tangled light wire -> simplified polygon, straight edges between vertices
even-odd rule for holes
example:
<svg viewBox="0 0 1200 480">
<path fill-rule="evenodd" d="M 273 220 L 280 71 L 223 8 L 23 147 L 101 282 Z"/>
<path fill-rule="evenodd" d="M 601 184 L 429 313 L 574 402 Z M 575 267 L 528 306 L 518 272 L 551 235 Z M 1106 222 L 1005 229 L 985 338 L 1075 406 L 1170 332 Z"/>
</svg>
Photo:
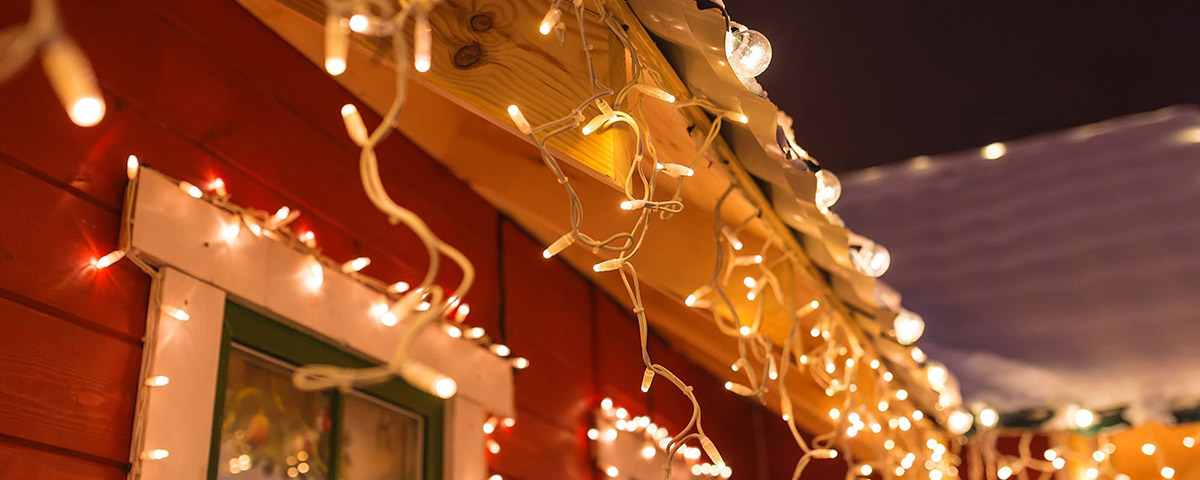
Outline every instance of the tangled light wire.
<svg viewBox="0 0 1200 480">
<path fill-rule="evenodd" d="M 647 350 L 648 325 L 638 276 L 632 260 L 642 246 L 655 212 L 663 221 L 684 210 L 681 195 L 683 185 L 718 134 L 723 121 L 748 122 L 744 113 L 722 109 L 699 97 L 677 102 L 675 96 L 640 79 L 657 73 L 646 69 L 619 21 L 608 11 L 605 0 L 594 0 L 594 12 L 584 9 L 582 0 L 554 0 L 539 26 L 539 32 L 566 41 L 563 8 L 572 8 L 588 70 L 589 96 L 561 117 L 534 127 L 516 104 L 507 107 L 512 123 L 538 147 L 542 160 L 567 193 L 570 230 L 548 246 L 542 256 L 550 258 L 576 243 L 593 250 L 616 256 L 593 265 L 594 272 L 618 272 L 629 297 L 638 323 L 644 371 L 641 390 L 648 391 L 657 375 L 665 378 L 689 400 L 694 408 L 686 427 L 669 440 L 664 475 L 670 477 L 672 458 L 688 441 L 697 440 L 713 462 L 724 467 L 722 456 L 703 428 L 700 407 L 691 387 L 665 367 L 652 361 Z M 733 227 L 724 223 L 720 209 L 737 186 L 732 183 L 716 204 L 714 226 L 717 260 L 711 281 L 687 298 L 687 306 L 711 308 L 715 302 L 702 297 L 715 291 L 723 308 L 712 308 L 712 318 L 721 332 L 738 340 L 739 358 L 733 367 L 744 370 L 748 385 L 728 382 L 727 390 L 763 401 L 770 381 L 779 381 L 782 414 L 803 454 L 792 475 L 797 479 L 812 459 L 838 457 L 834 442 L 847 440 L 864 428 L 881 434 L 883 414 L 865 407 L 884 397 L 902 401 L 907 392 L 880 387 L 871 400 L 856 388 L 864 351 L 851 327 L 822 316 L 813 332 L 824 341 L 805 352 L 799 321 L 822 306 L 815 300 L 798 307 L 795 288 L 786 288 L 774 269 L 788 266 L 794 283 L 803 273 L 803 267 L 778 239 L 770 236 L 756 256 L 735 256 L 744 247 L 737 235 L 760 217 L 756 213 Z M 430 257 L 430 269 L 422 285 L 391 307 L 399 315 L 413 315 L 411 325 L 390 364 L 362 371 L 328 366 L 309 366 L 297 374 L 297 383 L 310 388 L 340 387 L 382 381 L 397 373 L 412 383 L 428 382 L 428 372 L 414 371 L 406 351 L 419 329 L 458 302 L 465 293 L 473 276 L 470 264 L 458 251 L 440 241 L 417 216 L 392 201 L 381 184 L 375 148 L 392 130 L 404 106 L 409 59 L 403 24 L 413 18 L 413 68 L 422 73 L 430 68 L 431 30 L 427 14 L 440 0 L 333 0 L 328 3 L 325 68 L 332 75 L 342 74 L 346 67 L 350 33 L 392 37 L 396 96 L 378 128 L 369 133 L 354 105 L 343 106 L 342 115 L 349 135 L 361 148 L 360 167 L 364 188 L 372 202 L 394 222 L 409 225 L 423 242 Z M 583 205 L 557 160 L 550 153 L 547 145 L 551 139 L 579 127 L 583 136 L 607 128 L 623 126 L 631 132 L 634 143 L 629 169 L 620 182 L 625 198 L 620 208 L 639 213 L 630 229 L 601 239 L 583 232 Z M 695 155 L 685 163 L 660 162 L 650 132 L 637 120 L 646 96 L 682 107 L 698 106 L 715 116 Z M 805 366 L 827 395 L 844 394 L 841 412 L 847 412 L 829 433 L 813 438 L 811 446 L 799 433 L 786 387 L 787 374 L 794 366 L 802 371 Z M 598 79 L 585 30 L 589 15 L 605 26 L 630 55 L 631 80 L 615 90 Z M 902 458 L 892 444 L 878 449 L 879 462 L 855 464 L 848 454 L 849 476 L 875 465 L 911 468 L 922 440 L 935 441 L 931 435 L 900 435 L 911 427 L 892 413 L 887 423 L 889 443 L 893 436 L 910 452 Z M 736 267 L 757 267 L 759 276 L 745 280 L 756 303 L 753 319 L 743 323 L 725 289 Z M 777 358 L 770 339 L 759 331 L 768 297 L 791 312 L 791 329 Z M 432 284 L 442 254 L 459 264 L 465 279 L 452 296 L 444 298 L 440 288 Z M 656 196 L 659 174 L 677 178 L 676 190 L 665 200 Z M 891 381 L 891 374 L 872 361 L 872 372 L 881 386 Z M 926 456 L 927 462 L 949 463 L 943 444 L 935 442 L 942 451 Z M 412 307 L 423 299 L 442 308 L 414 312 Z M 783 253 L 767 263 L 764 258 L 775 247 Z"/>
<path fill-rule="evenodd" d="M 416 61 L 428 69 L 430 33 L 427 15 L 437 0 L 400 0 L 399 9 L 384 23 L 378 23 L 392 39 L 396 77 L 396 94 L 390 107 L 379 125 L 368 136 L 364 122 L 353 105 L 344 106 L 342 113 L 352 140 L 361 147 L 360 160 L 360 174 L 365 192 L 373 204 L 388 217 L 392 224 L 402 223 L 413 231 L 424 245 L 429 257 L 429 266 L 422 282 L 390 307 L 389 312 L 407 323 L 392 358 L 386 365 L 359 369 L 325 365 L 308 365 L 300 368 L 293 374 L 293 381 L 300 389 L 349 388 L 353 386 L 384 382 L 396 374 L 411 384 L 443 398 L 451 397 L 458 388 L 452 380 L 424 364 L 409 358 L 408 352 L 413 342 L 425 327 L 459 305 L 468 292 L 475 276 L 473 265 L 459 250 L 440 240 L 416 214 L 393 201 L 382 184 L 375 148 L 390 134 L 405 104 L 407 75 L 407 45 L 401 27 L 410 15 L 415 18 Z M 326 60 L 326 69 L 339 75 L 345 68 L 349 24 L 346 12 L 359 2 L 328 2 L 331 21 L 326 24 L 326 46 L 334 61 Z M 446 297 L 441 286 L 434 285 L 439 268 L 441 255 L 447 257 L 461 269 L 462 279 L 452 295 Z M 377 8 L 392 8 L 388 2 L 369 2 Z M 432 306 L 421 310 L 422 303 Z"/>
</svg>

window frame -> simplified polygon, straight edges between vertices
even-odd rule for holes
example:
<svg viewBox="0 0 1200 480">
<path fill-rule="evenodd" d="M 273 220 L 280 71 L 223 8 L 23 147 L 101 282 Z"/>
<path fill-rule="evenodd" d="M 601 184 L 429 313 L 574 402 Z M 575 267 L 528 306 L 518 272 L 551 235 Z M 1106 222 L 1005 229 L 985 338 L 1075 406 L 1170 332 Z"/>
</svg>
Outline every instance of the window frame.
<svg viewBox="0 0 1200 480">
<path fill-rule="evenodd" d="M 193 198 L 179 188 L 181 182 L 143 165 L 128 185 L 122 219 L 121 246 L 126 255 L 151 276 L 143 356 L 130 444 L 130 480 L 199 480 L 208 479 L 217 384 L 227 299 L 283 325 L 311 335 L 359 358 L 382 364 L 392 357 L 402 326 L 387 326 L 378 321 L 375 308 L 388 298 L 351 275 L 328 268 L 322 285 L 315 291 L 302 280 L 311 263 L 309 254 L 266 234 L 258 237 L 243 229 L 236 239 L 221 236 L 230 219 L 230 210 L 209 200 Z M 447 336 L 440 328 L 427 328 L 418 333 L 409 357 L 456 379 L 459 392 L 444 403 L 441 473 L 445 479 L 474 480 L 487 477 L 485 437 L 480 427 L 490 416 L 515 417 L 512 366 L 480 344 Z M 184 309 L 190 319 L 173 318 L 168 309 Z"/>
<path fill-rule="evenodd" d="M 213 423 L 207 479 L 214 480 L 218 477 L 221 426 L 224 410 L 229 354 L 235 344 L 285 364 L 290 368 L 315 363 L 357 368 L 373 366 L 377 364 L 268 317 L 234 301 L 226 300 L 224 311 L 213 416 Z M 395 377 L 386 383 L 355 388 L 353 392 L 390 406 L 405 410 L 420 418 L 422 426 L 421 461 L 421 480 L 442 479 L 445 401 L 413 387 Z M 330 480 L 339 480 L 337 467 L 340 462 L 341 430 L 345 393 L 332 388 L 332 430 L 334 435 L 330 450 Z"/>
</svg>

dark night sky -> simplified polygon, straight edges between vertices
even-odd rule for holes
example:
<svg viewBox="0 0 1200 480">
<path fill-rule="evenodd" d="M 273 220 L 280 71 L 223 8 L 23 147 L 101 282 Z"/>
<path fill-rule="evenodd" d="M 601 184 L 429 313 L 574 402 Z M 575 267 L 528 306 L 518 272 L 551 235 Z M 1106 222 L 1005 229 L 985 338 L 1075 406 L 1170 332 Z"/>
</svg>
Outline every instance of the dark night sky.
<svg viewBox="0 0 1200 480">
<path fill-rule="evenodd" d="M 827 168 L 843 172 L 898 161 L 917 155 L 945 153 L 1184 103 L 1200 104 L 1200 1 L 1087 2 L 1020 1 L 986 2 L 931 0 L 726 0 L 732 19 L 766 34 L 773 44 L 774 63 L 759 79 L 775 102 L 795 118 L 798 140 Z"/>
</svg>

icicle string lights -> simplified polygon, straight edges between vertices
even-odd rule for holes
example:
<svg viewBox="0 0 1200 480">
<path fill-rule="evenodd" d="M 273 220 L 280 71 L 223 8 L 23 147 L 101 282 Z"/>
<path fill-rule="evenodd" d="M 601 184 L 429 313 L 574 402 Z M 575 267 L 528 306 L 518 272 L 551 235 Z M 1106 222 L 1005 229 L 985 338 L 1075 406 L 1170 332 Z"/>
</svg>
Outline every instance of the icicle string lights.
<svg viewBox="0 0 1200 480">
<path fill-rule="evenodd" d="M 589 13 L 580 1 L 551 1 L 544 16 L 532 28 L 561 42 L 565 41 L 565 19 L 572 19 L 578 26 L 580 46 L 587 62 L 589 96 L 558 118 L 534 126 L 516 103 L 506 108 L 513 125 L 539 148 L 543 162 L 565 189 L 570 229 L 543 251 L 547 259 L 576 244 L 611 257 L 594 264 L 593 271 L 619 274 L 637 316 L 644 368 L 642 390 L 652 389 L 659 376 L 675 387 L 693 404 L 692 416 L 684 429 L 665 442 L 670 456 L 694 439 L 716 467 L 726 468 L 715 442 L 704 433 L 699 405 L 690 387 L 666 368 L 652 361 L 646 348 L 648 327 L 634 260 L 647 234 L 653 215 L 665 220 L 682 211 L 681 190 L 725 122 L 748 123 L 745 113 L 721 109 L 705 99 L 683 99 L 641 80 L 646 74 L 643 62 L 604 0 L 595 0 Z M 870 467 L 889 475 L 920 453 L 930 474 L 953 476 L 956 458 L 944 452 L 945 436 L 933 428 L 912 429 L 918 410 L 906 401 L 907 391 L 889 386 L 893 375 L 859 342 L 864 333 L 842 322 L 834 322 L 824 310 L 829 299 L 800 299 L 780 275 L 783 271 L 791 281 L 809 275 L 779 240 L 769 239 L 757 253 L 739 253 L 746 247 L 738 234 L 760 218 L 755 214 L 732 226 L 724 223 L 720 207 L 737 187 L 731 184 L 718 203 L 713 232 L 719 256 L 712 280 L 686 299 L 688 306 L 711 309 L 714 322 L 722 332 L 738 340 L 740 370 L 746 377 L 745 383 L 729 382 L 730 391 L 763 400 L 770 382 L 778 382 L 785 418 L 804 454 L 794 470 L 797 478 L 811 459 L 843 458 L 857 471 Z M 332 1 L 327 23 L 326 65 L 344 66 L 350 31 L 391 37 L 396 78 L 396 96 L 379 126 L 367 136 L 356 108 L 345 106 L 341 112 L 351 139 L 361 146 L 360 165 L 365 188 L 374 204 L 396 222 L 406 223 L 426 244 L 434 274 L 440 255 L 459 262 L 458 252 L 440 243 L 415 216 L 392 202 L 380 184 L 374 147 L 389 134 L 404 106 L 406 81 L 409 70 L 408 44 L 402 26 L 411 15 L 415 20 L 413 69 L 419 73 L 429 70 L 427 17 L 437 0 L 400 0 L 397 10 L 350 21 L 352 16 L 363 15 L 357 1 Z M 574 129 L 586 135 L 610 128 L 627 129 L 633 142 L 629 169 L 619 182 L 626 198 L 616 207 L 637 214 L 627 230 L 600 239 L 583 232 L 583 205 L 560 166 L 547 149 L 548 140 Z M 639 119 L 638 108 L 631 100 L 648 98 L 682 107 L 699 107 L 713 115 L 713 121 L 696 154 L 688 162 L 671 162 L 658 159 L 649 131 Z M 831 397 L 839 396 L 844 414 L 831 431 L 806 442 L 798 433 L 785 386 L 789 371 L 806 370 Z M 596 75 L 586 29 L 586 19 L 596 17 L 625 48 L 630 60 L 630 81 L 616 89 L 604 84 Z M 850 455 L 839 456 L 837 448 L 861 432 L 891 441 L 894 451 L 866 464 L 856 464 Z M 779 353 L 760 328 L 768 299 L 792 312 L 792 330 Z M 745 319 L 735 309 L 725 288 L 735 268 L 754 268 L 753 286 L 746 296 L 756 303 L 754 313 Z M 827 209 L 840 195 L 835 175 L 823 175 L 822 204 Z M 816 345 L 806 348 L 799 321 L 818 316 L 813 336 L 819 338 Z M 661 199 L 657 189 L 660 173 L 677 179 L 675 191 Z M 858 386 L 864 364 L 871 364 L 870 376 L 876 381 L 870 395 Z M 936 455 L 921 449 L 930 441 L 942 448 Z M 413 291 L 430 294 L 430 277 Z M 887 268 L 872 257 L 866 265 L 880 271 Z M 468 339 L 481 334 L 473 329 L 457 333 Z M 873 409 L 882 402 L 890 402 L 886 412 Z M 669 479 L 670 462 L 663 468 Z M 330 74 L 340 74 L 342 69 L 332 68 Z"/>
</svg>

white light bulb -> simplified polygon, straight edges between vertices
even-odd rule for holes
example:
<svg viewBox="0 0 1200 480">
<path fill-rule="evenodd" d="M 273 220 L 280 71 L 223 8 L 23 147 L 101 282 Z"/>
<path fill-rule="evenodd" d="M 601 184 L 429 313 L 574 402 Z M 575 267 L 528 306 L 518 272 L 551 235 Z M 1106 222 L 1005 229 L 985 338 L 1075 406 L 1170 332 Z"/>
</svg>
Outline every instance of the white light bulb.
<svg viewBox="0 0 1200 480">
<path fill-rule="evenodd" d="M 514 369 L 521 370 L 527 368 L 530 364 L 529 360 L 523 357 L 515 357 L 510 361 Z"/>
<path fill-rule="evenodd" d="M 1160 471 L 1161 476 L 1165 479 L 1172 479 L 1175 474 L 1175 470 L 1171 467 L 1163 467 Z"/>
<path fill-rule="evenodd" d="M 368 257 L 359 257 L 346 262 L 342 266 L 343 273 L 348 273 L 360 271 L 369 265 L 370 265 L 371 261 Z"/>
<path fill-rule="evenodd" d="M 180 181 L 179 184 L 179 188 L 183 191 L 190 196 L 194 198 L 199 199 L 203 197 L 203 191 L 198 187 L 186 181 Z"/>
<path fill-rule="evenodd" d="M 1013 472 L 1010 466 L 1001 466 L 996 473 L 997 477 L 1001 480 L 1005 480 L 1011 476 Z"/>
<path fill-rule="evenodd" d="M 151 449 L 143 452 L 142 458 L 146 460 L 159 460 L 167 458 L 169 455 L 169 451 L 165 449 Z"/>
<path fill-rule="evenodd" d="M 939 362 L 931 360 L 926 366 L 925 371 L 927 380 L 934 391 L 939 392 L 944 391 L 949 380 L 949 373 L 945 366 Z"/>
<path fill-rule="evenodd" d="M 364 33 L 370 28 L 370 22 L 367 16 L 362 14 L 354 14 L 349 19 L 348 25 L 351 31 L 358 33 Z"/>
<path fill-rule="evenodd" d="M 357 145 L 361 146 L 366 144 L 368 140 L 368 131 L 360 114 L 354 104 L 345 104 L 340 111 L 349 136 Z"/>
<path fill-rule="evenodd" d="M 865 275 L 876 277 L 880 277 L 887 271 L 890 266 L 890 253 L 885 247 L 872 241 L 863 239 L 862 243 L 858 245 L 851 245 L 849 252 L 850 259 L 856 270 Z"/>
<path fill-rule="evenodd" d="M 43 66 L 53 88 L 67 112 L 70 119 L 78 126 L 89 127 L 97 124 L 103 119 L 106 107 L 97 85 L 95 77 L 87 58 L 74 41 L 61 36 L 43 46 Z"/>
<path fill-rule="evenodd" d="M 346 63 L 349 47 L 349 37 L 347 29 L 339 15 L 327 15 L 324 34 L 325 38 L 325 56 L 324 65 L 327 72 L 331 75 L 336 76 L 345 72 L 347 63 Z"/>
<path fill-rule="evenodd" d="M 894 319 L 893 323 L 893 327 L 897 341 L 902 345 L 912 345 L 922 336 L 925 326 L 922 316 L 908 310 L 901 310 Z"/>
<path fill-rule="evenodd" d="M 972 416 L 968 413 L 962 410 L 956 410 L 951 412 L 947 419 L 947 425 L 948 429 L 952 434 L 959 435 L 964 434 L 971 429 L 973 422 Z"/>
<path fill-rule="evenodd" d="M 727 226 L 722 226 L 721 230 L 720 230 L 722 234 L 730 244 L 733 249 L 739 251 L 743 248 L 743 244 L 738 238 L 736 234 Z"/>
<path fill-rule="evenodd" d="M 543 257 L 548 259 L 556 255 L 575 242 L 575 238 L 573 233 L 566 233 L 554 242 L 543 251 Z"/>
<path fill-rule="evenodd" d="M 981 424 L 986 427 L 993 427 L 997 425 L 999 417 L 997 411 L 994 409 L 989 407 L 981 409 L 978 415 L 978 418 Z"/>
<path fill-rule="evenodd" d="M 519 108 L 515 104 L 507 106 L 507 111 L 511 119 L 520 132 L 523 134 L 529 135 L 532 131 L 532 127 Z"/>
<path fill-rule="evenodd" d="M 190 315 L 185 311 L 181 309 L 168 305 L 163 305 L 161 308 L 163 313 L 179 321 L 186 321 L 190 320 Z"/>
<path fill-rule="evenodd" d="M 908 396 L 908 392 L 904 389 L 900 389 L 896 391 L 895 395 L 898 400 L 905 400 Z"/>
<path fill-rule="evenodd" d="M 642 458 L 647 459 L 652 459 L 656 455 L 656 451 L 655 447 L 651 444 L 646 444 L 641 450 L 641 454 Z"/>
<path fill-rule="evenodd" d="M 563 12 L 558 8 L 554 7 L 548 11 L 543 18 L 539 26 L 539 33 L 542 35 L 548 35 L 560 21 Z"/>
<path fill-rule="evenodd" d="M 981 154 L 985 159 L 994 160 L 1001 158 L 1007 153 L 1007 149 L 1004 143 L 996 142 L 986 146 L 981 149 Z"/>
<path fill-rule="evenodd" d="M 1141 447 L 1142 454 L 1149 456 L 1154 454 L 1156 450 L 1156 446 L 1152 443 L 1144 443 Z"/>
<path fill-rule="evenodd" d="M 506 357 L 511 354 L 511 350 L 507 345 L 496 343 L 498 344 L 493 344 L 490 348 L 495 354 L 501 357 Z"/>
<path fill-rule="evenodd" d="M 842 193 L 842 186 L 840 181 L 836 175 L 827 170 L 819 170 L 815 175 L 817 182 L 815 198 L 815 204 L 822 209 L 829 209 L 839 200 Z"/>
<path fill-rule="evenodd" d="M 138 172 L 140 165 L 138 157 L 134 155 L 129 155 L 127 159 L 127 177 L 131 180 L 135 178 Z"/>
<path fill-rule="evenodd" d="M 427 17 L 422 10 L 416 16 L 414 27 L 414 39 L 413 43 L 414 53 L 414 68 L 419 72 L 427 72 L 431 66 L 431 27 Z"/>
<path fill-rule="evenodd" d="M 648 392 L 653 380 L 655 373 L 650 367 L 646 367 L 641 385 L 641 390 L 644 392 Z"/>
<path fill-rule="evenodd" d="M 305 285 L 310 291 L 314 292 L 318 291 L 323 284 L 324 276 L 324 270 L 322 266 L 315 257 L 310 257 L 309 263 L 304 281 Z"/>
<path fill-rule="evenodd" d="M 601 272 L 605 272 L 615 270 L 619 268 L 624 264 L 624 260 L 620 258 L 615 258 L 598 263 L 593 266 L 593 271 L 598 273 Z"/>
<path fill-rule="evenodd" d="M 694 170 L 688 167 L 682 165 L 671 163 L 664 164 L 660 163 L 656 164 L 656 168 L 666 174 L 673 177 L 690 177 L 694 175 Z"/>
<path fill-rule="evenodd" d="M 97 259 L 93 259 L 91 262 L 92 266 L 97 269 L 103 269 L 108 267 L 125 257 L 125 252 L 122 250 L 118 250 L 109 253 Z"/>
<path fill-rule="evenodd" d="M 619 475 L 619 471 L 617 467 L 613 466 L 610 466 L 606 468 L 605 472 L 608 477 L 613 478 L 617 477 Z"/>
<path fill-rule="evenodd" d="M 158 387 L 165 386 L 169 384 L 169 377 L 162 375 L 154 376 L 146 378 L 145 385 L 153 387 Z"/>
<path fill-rule="evenodd" d="M 1090 427 L 1095 422 L 1095 416 L 1093 412 L 1084 408 L 1076 408 L 1072 414 L 1071 417 L 1076 427 L 1082 429 Z"/>
<path fill-rule="evenodd" d="M 1184 437 L 1182 441 L 1184 447 L 1187 448 L 1192 448 L 1195 446 L 1196 440 L 1194 437 L 1188 436 L 1189 437 Z"/>
<path fill-rule="evenodd" d="M 735 32 L 726 33 L 726 52 L 730 67 L 738 77 L 743 79 L 755 77 L 764 72 L 772 60 L 772 50 L 769 40 L 762 34 L 754 30 L 745 29 Z"/>
<path fill-rule="evenodd" d="M 411 286 L 406 282 L 400 281 L 393 284 L 389 287 L 389 291 L 397 293 L 403 293 L 409 290 Z"/>
</svg>

